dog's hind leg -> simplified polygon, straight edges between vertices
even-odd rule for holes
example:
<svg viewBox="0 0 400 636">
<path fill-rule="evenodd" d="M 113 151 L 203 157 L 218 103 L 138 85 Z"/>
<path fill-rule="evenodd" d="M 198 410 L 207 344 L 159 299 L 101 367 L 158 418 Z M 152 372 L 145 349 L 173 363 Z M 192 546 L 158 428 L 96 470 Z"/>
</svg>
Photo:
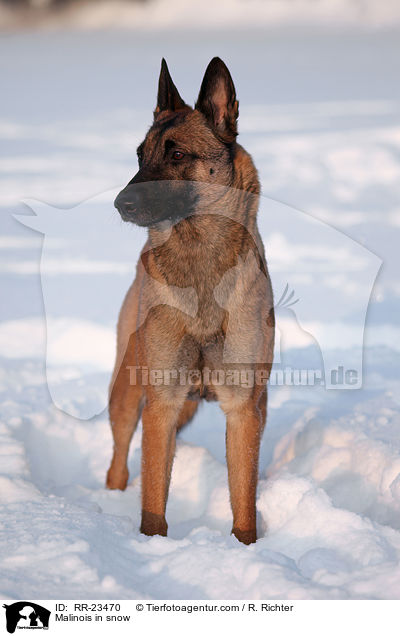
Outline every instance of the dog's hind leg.
<svg viewBox="0 0 400 636">
<path fill-rule="evenodd" d="M 127 464 L 130 442 L 139 420 L 144 396 L 141 384 L 132 377 L 131 370 L 135 365 L 135 348 L 136 334 L 132 334 L 123 360 L 116 374 L 110 392 L 109 413 L 114 443 L 113 455 L 110 467 L 108 471 L 106 484 L 108 488 L 125 490 L 129 476 Z"/>
<path fill-rule="evenodd" d="M 178 431 L 184 426 L 190 422 L 194 416 L 199 405 L 199 401 L 190 400 L 186 400 L 181 410 L 178 418 L 177 427 Z"/>
</svg>

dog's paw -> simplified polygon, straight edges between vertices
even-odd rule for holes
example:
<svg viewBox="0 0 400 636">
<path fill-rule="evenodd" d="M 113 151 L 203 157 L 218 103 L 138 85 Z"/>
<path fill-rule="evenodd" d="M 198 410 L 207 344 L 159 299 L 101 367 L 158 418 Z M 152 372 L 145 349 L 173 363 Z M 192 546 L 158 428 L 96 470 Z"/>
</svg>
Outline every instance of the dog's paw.
<svg viewBox="0 0 400 636">
<path fill-rule="evenodd" d="M 115 489 L 124 490 L 126 489 L 129 477 L 129 473 L 126 468 L 122 469 L 116 469 L 112 464 L 108 471 L 106 481 L 106 487 L 109 489 Z"/>
<path fill-rule="evenodd" d="M 233 527 L 235 528 L 232 529 L 232 534 L 242 543 L 246 545 L 248 545 L 252 543 L 255 543 L 257 539 L 256 530 L 257 529 L 247 530 L 241 530 L 238 528 Z"/>
<path fill-rule="evenodd" d="M 142 509 L 142 519 L 141 523 L 140 532 L 148 536 L 152 536 L 156 535 L 167 536 L 168 526 L 164 515 L 155 514 Z"/>
</svg>

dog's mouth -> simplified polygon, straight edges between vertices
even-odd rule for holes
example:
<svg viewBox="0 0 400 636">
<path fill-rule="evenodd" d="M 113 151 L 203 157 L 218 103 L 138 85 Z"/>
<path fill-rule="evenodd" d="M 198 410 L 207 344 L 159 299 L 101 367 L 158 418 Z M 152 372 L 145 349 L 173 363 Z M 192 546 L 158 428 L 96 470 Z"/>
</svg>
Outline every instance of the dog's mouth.
<svg viewBox="0 0 400 636">
<path fill-rule="evenodd" d="M 125 222 L 130 222 L 142 227 L 152 227 L 164 222 L 174 224 L 193 214 L 197 197 L 186 183 L 182 188 L 183 182 L 179 182 L 172 187 L 165 182 L 148 183 L 129 185 L 121 191 L 114 201 L 114 205 Z"/>
<path fill-rule="evenodd" d="M 143 210 L 144 209 L 140 210 L 135 206 L 129 203 L 125 205 L 117 204 L 117 199 L 114 203 L 114 205 L 118 211 L 123 221 L 133 223 L 137 225 L 145 227 L 151 225 L 152 221 L 151 219 L 151 215 Z"/>
<path fill-rule="evenodd" d="M 116 205 L 115 205 L 123 221 L 132 223 L 141 227 L 146 227 L 150 228 L 158 225 L 161 223 L 168 223 L 173 225 L 184 219 L 191 215 L 190 211 L 184 214 L 166 214 L 158 215 L 154 213 L 154 210 L 148 210 L 131 206 L 126 208 L 121 209 Z"/>
</svg>

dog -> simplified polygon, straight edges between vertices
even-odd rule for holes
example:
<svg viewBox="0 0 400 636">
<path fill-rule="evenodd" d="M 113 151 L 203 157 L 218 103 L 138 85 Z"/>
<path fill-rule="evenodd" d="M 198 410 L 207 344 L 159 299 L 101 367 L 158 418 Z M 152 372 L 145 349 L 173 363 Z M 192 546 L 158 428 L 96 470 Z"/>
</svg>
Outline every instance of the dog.
<svg viewBox="0 0 400 636">
<path fill-rule="evenodd" d="M 142 513 L 140 531 L 146 535 L 167 535 L 166 506 L 175 447 L 176 432 L 193 418 L 200 401 L 217 399 L 226 416 L 226 450 L 230 496 L 233 518 L 232 533 L 245 545 L 256 541 L 256 497 L 259 449 L 266 418 L 267 402 L 267 383 L 272 363 L 275 326 L 272 289 L 263 248 L 256 221 L 260 188 L 257 172 L 250 155 L 237 143 L 238 102 L 232 78 L 224 62 L 216 56 L 207 67 L 195 107 L 191 108 L 181 98 L 163 58 L 153 124 L 137 150 L 139 171 L 115 199 L 115 206 L 124 221 L 148 228 L 148 238 L 138 263 L 136 277 L 126 296 L 119 316 L 116 363 L 110 386 L 109 412 L 114 443 L 113 457 L 107 475 L 107 488 L 125 490 L 128 479 L 127 460 L 130 442 L 140 416 L 143 424 L 142 451 Z M 257 381 L 241 382 L 242 377 L 256 377 Z"/>
</svg>

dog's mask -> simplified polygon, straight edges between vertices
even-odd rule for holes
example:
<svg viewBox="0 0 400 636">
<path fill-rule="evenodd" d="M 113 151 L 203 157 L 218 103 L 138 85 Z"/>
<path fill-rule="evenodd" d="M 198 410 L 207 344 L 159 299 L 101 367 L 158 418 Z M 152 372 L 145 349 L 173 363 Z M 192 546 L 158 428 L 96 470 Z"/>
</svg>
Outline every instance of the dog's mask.
<svg viewBox="0 0 400 636">
<path fill-rule="evenodd" d="M 196 189 L 191 183 L 186 181 L 162 180 L 137 181 L 133 179 L 119 194 L 114 203 L 124 221 L 132 222 L 140 226 L 148 227 L 167 220 L 173 224 L 193 214 L 196 207 L 197 196 Z"/>
<path fill-rule="evenodd" d="M 162 61 L 159 83 L 157 105 L 154 114 L 154 122 L 145 139 L 138 148 L 139 171 L 117 197 L 114 204 L 124 220 L 148 227 L 167 220 L 174 223 L 194 214 L 201 203 L 204 192 L 204 184 L 228 186 L 233 182 L 233 149 L 237 131 L 238 104 L 233 83 L 228 69 L 220 58 L 214 58 L 207 68 L 194 110 L 182 100 L 171 78 L 165 60 Z M 196 183 L 202 184 L 201 188 L 196 187 Z"/>
</svg>

